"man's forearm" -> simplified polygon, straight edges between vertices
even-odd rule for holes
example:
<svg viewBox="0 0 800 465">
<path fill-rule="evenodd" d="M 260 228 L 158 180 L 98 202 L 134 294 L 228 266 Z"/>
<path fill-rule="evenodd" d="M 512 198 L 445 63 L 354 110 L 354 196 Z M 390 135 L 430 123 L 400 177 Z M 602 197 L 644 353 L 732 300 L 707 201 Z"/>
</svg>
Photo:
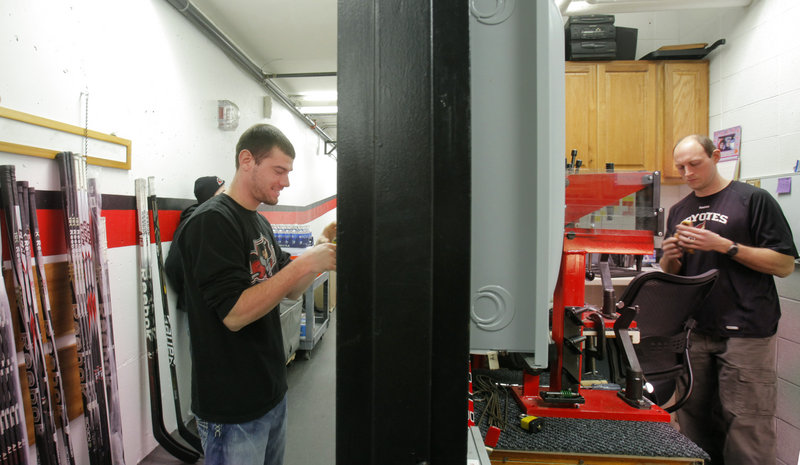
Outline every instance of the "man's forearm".
<svg viewBox="0 0 800 465">
<path fill-rule="evenodd" d="M 676 274 L 679 272 L 681 264 L 679 260 L 663 257 L 662 258 L 659 263 L 661 268 L 664 272 L 672 274 Z"/>
<path fill-rule="evenodd" d="M 297 283 L 292 289 L 287 296 L 288 298 L 296 300 L 300 298 L 304 292 L 313 282 L 317 275 L 313 273 L 309 273 L 306 277 L 297 282 Z"/>
<path fill-rule="evenodd" d="M 294 261 L 281 270 L 269 279 L 247 289 L 242 293 L 234 306 L 222 321 L 230 331 L 237 331 L 267 314 L 280 303 L 283 298 L 291 295 L 295 288 L 304 282 L 309 282 L 309 275 L 312 280 L 315 275 L 301 262 Z"/>
<path fill-rule="evenodd" d="M 732 258 L 743 265 L 756 271 L 781 277 L 785 277 L 791 274 L 794 270 L 794 257 L 774 251 L 770 249 L 745 246 L 739 244 L 739 252 Z"/>
</svg>

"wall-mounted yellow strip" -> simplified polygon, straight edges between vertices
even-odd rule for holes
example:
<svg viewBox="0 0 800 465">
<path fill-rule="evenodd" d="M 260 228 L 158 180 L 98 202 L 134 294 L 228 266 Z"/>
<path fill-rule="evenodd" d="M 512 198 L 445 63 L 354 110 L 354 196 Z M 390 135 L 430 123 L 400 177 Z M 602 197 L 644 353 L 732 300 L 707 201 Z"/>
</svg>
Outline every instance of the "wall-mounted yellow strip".
<svg viewBox="0 0 800 465">
<path fill-rule="evenodd" d="M 131 152 L 132 142 L 129 140 L 91 130 L 86 131 L 80 127 L 6 108 L 0 106 L 0 117 L 46 128 L 83 137 L 85 132 L 88 138 L 125 147 L 126 154 L 125 161 L 121 161 L 99 157 L 87 156 L 87 163 L 100 166 L 131 170 Z M 0 151 L 5 152 L 53 159 L 59 151 L 0 140 Z"/>
</svg>

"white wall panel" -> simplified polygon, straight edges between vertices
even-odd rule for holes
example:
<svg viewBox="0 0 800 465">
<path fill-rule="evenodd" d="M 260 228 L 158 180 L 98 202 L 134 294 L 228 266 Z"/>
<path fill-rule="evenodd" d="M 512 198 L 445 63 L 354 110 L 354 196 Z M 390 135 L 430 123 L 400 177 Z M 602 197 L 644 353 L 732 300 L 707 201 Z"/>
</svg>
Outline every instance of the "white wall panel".
<svg viewBox="0 0 800 465">
<path fill-rule="evenodd" d="M 741 149 L 742 155 L 740 163 L 740 173 L 743 178 L 749 177 L 753 178 L 769 176 L 774 173 L 788 170 L 783 169 L 779 160 L 776 155 L 779 151 L 778 138 L 774 137 L 754 140 L 750 140 L 745 134 L 743 127 L 742 132 L 742 142 Z M 736 125 L 728 121 L 722 125 L 728 127 Z"/>
<path fill-rule="evenodd" d="M 778 372 L 782 374 L 782 379 L 795 385 L 800 386 L 800 358 L 796 356 L 800 351 L 800 343 L 781 338 L 778 341 Z"/>
<path fill-rule="evenodd" d="M 783 135 L 778 138 L 778 157 L 777 166 L 779 171 L 784 173 L 792 171 L 800 158 L 800 154 L 797 149 L 800 145 L 800 132 L 794 132 Z"/>
<path fill-rule="evenodd" d="M 776 465 L 795 465 L 800 462 L 800 455 L 798 452 L 798 446 L 800 443 L 800 430 L 788 423 L 782 420 L 777 420 L 777 432 L 779 439 L 777 444 Z"/>
<path fill-rule="evenodd" d="M 800 48 L 794 48 L 780 55 L 778 59 L 778 83 L 777 92 L 782 93 L 788 92 L 800 89 Z M 796 22 L 800 14 L 794 18 Z"/>
<path fill-rule="evenodd" d="M 796 402 L 796 399 L 800 399 L 800 386 L 789 382 L 779 377 L 777 385 L 778 389 L 778 397 L 776 415 L 777 418 L 795 426 L 800 425 L 800 402 Z"/>
<path fill-rule="evenodd" d="M 782 99 L 779 97 L 771 97 L 766 99 L 757 101 L 751 104 L 733 109 L 723 115 L 723 124 L 731 126 L 741 125 L 743 128 L 747 128 L 747 138 L 751 140 L 758 140 L 771 137 L 777 137 L 779 124 L 779 103 Z"/>
</svg>

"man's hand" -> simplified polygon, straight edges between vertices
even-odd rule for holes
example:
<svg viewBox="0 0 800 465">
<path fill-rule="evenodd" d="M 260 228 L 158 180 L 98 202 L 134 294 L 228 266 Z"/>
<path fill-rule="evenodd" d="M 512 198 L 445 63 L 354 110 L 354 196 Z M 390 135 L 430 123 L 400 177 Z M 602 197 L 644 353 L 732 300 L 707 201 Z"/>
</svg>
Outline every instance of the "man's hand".
<svg viewBox="0 0 800 465">
<path fill-rule="evenodd" d="M 297 300 L 320 273 L 336 269 L 336 245 L 328 243 L 315 246 L 307 250 L 269 279 L 247 289 L 242 293 L 234 306 L 222 321 L 230 331 L 237 331 L 270 312 L 285 297 Z"/>
<path fill-rule="evenodd" d="M 679 224 L 676 228 L 676 236 L 678 245 L 687 250 L 716 251 L 722 253 L 726 252 L 732 243 L 732 241 L 723 237 L 712 231 L 683 224 Z"/>
<path fill-rule="evenodd" d="M 322 243 L 308 249 L 299 256 L 296 260 L 302 260 L 315 274 L 324 272 L 325 271 L 336 271 L 336 244 L 330 243 Z"/>
<path fill-rule="evenodd" d="M 675 274 L 679 271 L 681 263 L 680 261 L 684 252 L 683 248 L 679 245 L 679 241 L 675 236 L 663 239 L 662 246 L 662 257 L 659 263 L 664 272 Z"/>
<path fill-rule="evenodd" d="M 297 266 L 304 270 L 304 278 L 297 281 L 290 291 L 286 296 L 291 299 L 298 299 L 319 274 L 326 271 L 336 271 L 336 244 L 328 243 L 320 244 L 305 250 L 300 256 L 296 258 L 290 266 Z"/>
<path fill-rule="evenodd" d="M 662 243 L 662 258 L 665 258 L 673 260 L 680 260 L 685 250 L 679 245 L 679 241 L 675 236 L 664 239 Z"/>
</svg>

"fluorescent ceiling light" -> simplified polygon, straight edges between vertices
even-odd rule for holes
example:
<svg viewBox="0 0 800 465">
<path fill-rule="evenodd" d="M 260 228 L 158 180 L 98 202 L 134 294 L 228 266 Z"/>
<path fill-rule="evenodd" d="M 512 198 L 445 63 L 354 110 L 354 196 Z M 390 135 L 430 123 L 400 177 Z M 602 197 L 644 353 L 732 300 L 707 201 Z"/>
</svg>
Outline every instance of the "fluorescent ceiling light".
<svg viewBox="0 0 800 465">
<path fill-rule="evenodd" d="M 332 105 L 328 105 L 326 106 L 303 106 L 299 107 L 300 111 L 305 114 L 338 114 L 338 106 Z"/>
<path fill-rule="evenodd" d="M 307 91 L 290 96 L 293 98 L 304 101 L 336 101 L 338 97 L 337 91 Z"/>
<path fill-rule="evenodd" d="M 642 3 L 662 1 L 664 0 L 584 0 L 588 3 L 593 4 L 616 4 L 637 3 Z"/>
<path fill-rule="evenodd" d="M 753 0 L 572 0 L 566 4 L 566 9 L 563 14 L 569 16 L 584 14 L 605 14 L 670 10 L 701 8 L 718 8 L 745 7 L 751 4 Z"/>
</svg>

